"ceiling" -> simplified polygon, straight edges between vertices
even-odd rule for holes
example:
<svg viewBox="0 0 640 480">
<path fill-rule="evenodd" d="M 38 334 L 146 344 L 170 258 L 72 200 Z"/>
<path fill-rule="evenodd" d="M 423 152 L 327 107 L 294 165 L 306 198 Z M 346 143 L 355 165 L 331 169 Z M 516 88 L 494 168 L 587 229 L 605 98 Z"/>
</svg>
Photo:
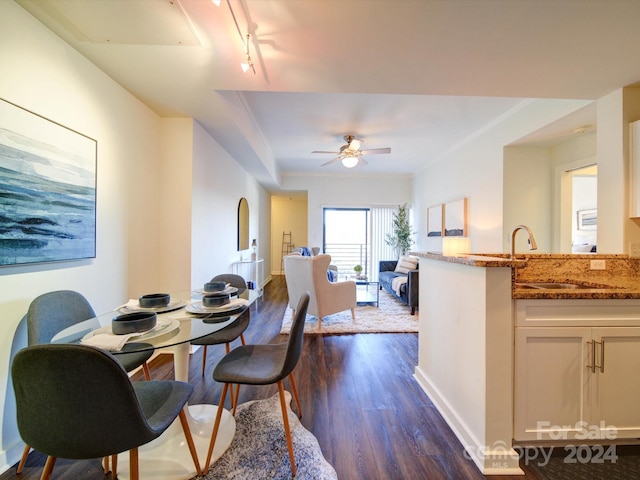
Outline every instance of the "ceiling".
<svg viewBox="0 0 640 480">
<path fill-rule="evenodd" d="M 640 79 L 640 27 L 640 1 L 608 0 L 335 0 L 223 0 L 218 7 L 210 0 L 15 0 L 161 116 L 193 117 L 242 165 L 268 188 L 277 190 L 281 174 L 412 174 L 432 163 L 494 121 L 531 98 L 595 100 L 623 86 L 635 85 Z M 365 156 L 368 164 L 347 171 L 339 162 L 320 168 L 332 155 L 310 153 L 314 150 L 338 151 L 346 133 L 363 140 L 362 149 L 391 147 L 391 154 Z M 547 144 L 572 136 L 576 127 L 596 124 L 595 105 L 585 102 L 586 107 L 541 131 L 534 132 L 523 141 Z M 256 72 L 243 73 L 239 64 L 245 59 L 243 37 L 251 33 L 250 52 Z"/>
</svg>

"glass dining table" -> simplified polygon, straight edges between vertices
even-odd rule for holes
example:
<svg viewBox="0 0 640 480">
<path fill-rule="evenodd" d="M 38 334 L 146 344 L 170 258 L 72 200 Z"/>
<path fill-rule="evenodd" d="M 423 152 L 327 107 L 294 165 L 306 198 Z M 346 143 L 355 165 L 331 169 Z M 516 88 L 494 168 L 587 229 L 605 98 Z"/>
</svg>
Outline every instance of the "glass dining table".
<svg viewBox="0 0 640 480">
<path fill-rule="evenodd" d="M 124 313 L 136 311 L 152 310 L 157 312 L 157 324 L 153 329 L 128 339 L 124 349 L 110 352 L 116 357 L 123 353 L 149 350 L 172 349 L 174 365 L 175 380 L 189 382 L 189 360 L 191 349 L 190 342 L 220 330 L 233 323 L 259 296 L 258 291 L 247 289 L 233 292 L 231 304 L 220 308 L 204 308 L 201 302 L 204 292 L 199 291 L 171 293 L 169 306 L 155 309 L 140 309 L 137 300 L 132 300 L 110 312 L 99 315 L 57 333 L 51 343 L 85 343 L 99 345 L 98 338 L 111 336 L 111 323 L 113 318 Z M 196 473 L 180 423 L 177 419 L 162 436 L 139 448 L 139 463 L 140 479 L 188 479 L 194 477 Z M 206 458 L 217 406 L 211 404 L 190 405 L 185 409 L 200 463 Z M 212 464 L 227 450 L 235 434 L 235 420 L 229 411 L 224 409 L 212 460 Z M 129 456 L 126 452 L 118 456 L 118 479 L 129 480 Z M 208 471 L 208 466 L 203 466 L 204 471 Z"/>
</svg>

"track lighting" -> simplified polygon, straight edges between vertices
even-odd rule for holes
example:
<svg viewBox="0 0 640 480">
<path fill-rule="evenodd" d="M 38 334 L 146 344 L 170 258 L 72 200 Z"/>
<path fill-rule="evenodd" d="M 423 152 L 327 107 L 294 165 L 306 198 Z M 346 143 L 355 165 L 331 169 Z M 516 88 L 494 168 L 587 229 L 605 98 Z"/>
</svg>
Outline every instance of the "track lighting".
<svg viewBox="0 0 640 480">
<path fill-rule="evenodd" d="M 244 73 L 246 73 L 250 68 L 252 69 L 254 74 L 256 74 L 256 72 L 250 56 L 249 49 L 250 40 L 250 36 L 248 33 L 246 36 L 246 47 L 245 51 L 246 57 L 246 61 L 241 63 L 241 67 Z"/>
<path fill-rule="evenodd" d="M 243 72 L 246 73 L 250 68 L 256 75 L 256 71 L 250 56 L 249 47 L 250 49 L 250 35 L 248 32 L 246 35 L 246 41 L 244 41 L 241 31 L 231 4 L 229 0 L 226 0 L 235 25 L 239 35 L 244 44 L 245 48 L 246 61 L 240 63 Z"/>
</svg>

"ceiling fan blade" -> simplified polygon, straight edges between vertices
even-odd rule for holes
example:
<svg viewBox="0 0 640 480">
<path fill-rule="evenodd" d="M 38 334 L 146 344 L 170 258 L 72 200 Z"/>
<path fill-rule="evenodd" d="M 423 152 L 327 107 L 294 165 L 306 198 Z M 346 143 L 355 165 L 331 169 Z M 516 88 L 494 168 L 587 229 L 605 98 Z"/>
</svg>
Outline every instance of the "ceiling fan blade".
<svg viewBox="0 0 640 480">
<path fill-rule="evenodd" d="M 359 162 L 358 166 L 359 165 L 367 165 L 368 163 L 362 156 L 358 156 Z"/>
<path fill-rule="evenodd" d="M 323 153 L 336 154 L 336 155 L 340 153 L 341 152 L 331 151 L 313 151 L 310 153 Z"/>
<path fill-rule="evenodd" d="M 387 147 L 388 148 L 381 148 L 362 150 L 361 153 L 362 155 L 379 154 L 391 153 L 391 148 Z"/>
<path fill-rule="evenodd" d="M 321 166 L 324 166 L 329 165 L 336 162 L 337 161 L 341 160 L 342 157 L 339 156 L 329 161 L 322 164 Z M 334 152 L 325 152 L 328 153 L 336 153 Z"/>
</svg>

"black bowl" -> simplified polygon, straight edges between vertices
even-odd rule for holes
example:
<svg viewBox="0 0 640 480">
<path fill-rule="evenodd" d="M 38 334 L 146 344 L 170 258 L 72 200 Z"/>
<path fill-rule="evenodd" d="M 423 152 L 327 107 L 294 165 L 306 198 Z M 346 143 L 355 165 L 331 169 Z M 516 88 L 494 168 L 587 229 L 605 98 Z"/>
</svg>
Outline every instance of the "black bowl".
<svg viewBox="0 0 640 480">
<path fill-rule="evenodd" d="M 170 301 L 170 294 L 162 293 L 157 293 L 155 294 L 151 294 L 143 295 L 139 297 L 139 303 L 140 307 L 145 308 L 151 308 L 164 307 L 169 305 Z"/>
<path fill-rule="evenodd" d="M 219 307 L 228 304 L 230 301 L 230 294 L 225 294 L 220 293 L 216 294 L 210 294 L 202 296 L 202 305 L 205 307 Z"/>
<path fill-rule="evenodd" d="M 124 334 L 145 332 L 156 326 L 157 316 L 155 312 L 136 312 L 117 316 L 112 319 L 112 330 L 113 334 L 120 335 Z"/>
<path fill-rule="evenodd" d="M 211 282 L 208 282 L 204 284 L 204 291 L 207 292 L 217 292 L 225 290 L 227 285 L 226 282 L 220 281 L 215 281 Z"/>
</svg>

